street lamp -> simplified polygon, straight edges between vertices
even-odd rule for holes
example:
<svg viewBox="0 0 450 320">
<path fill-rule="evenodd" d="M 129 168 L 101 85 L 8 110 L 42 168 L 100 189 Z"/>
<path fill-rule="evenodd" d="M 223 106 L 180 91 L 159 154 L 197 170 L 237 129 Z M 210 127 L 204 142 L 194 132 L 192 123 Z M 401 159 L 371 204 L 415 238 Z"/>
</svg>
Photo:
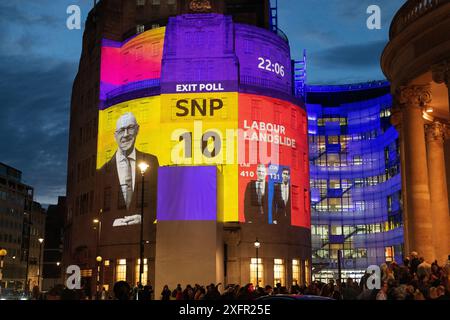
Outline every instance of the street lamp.
<svg viewBox="0 0 450 320">
<path fill-rule="evenodd" d="M 254 246 L 256 250 L 256 288 L 259 287 L 259 269 L 258 271 L 259 266 L 258 255 L 258 251 L 260 247 L 261 243 L 259 242 L 257 238 L 256 239 L 255 243 L 254 241 Z"/>
<path fill-rule="evenodd" d="M 7 250 L 5 249 L 0 249 L 0 285 L 3 277 L 2 271 L 3 273 L 4 258 L 7 254 Z"/>
<path fill-rule="evenodd" d="M 146 162 L 142 162 L 137 166 L 139 166 L 141 173 L 142 178 L 141 181 L 142 185 L 141 186 L 141 217 L 140 236 L 140 240 L 139 244 L 140 248 L 139 272 L 139 284 L 142 285 L 142 277 L 144 270 L 144 265 L 143 267 L 144 261 L 144 245 L 143 234 L 144 228 L 143 230 L 144 222 L 144 176 L 146 171 L 148 170 L 149 166 Z"/>
<path fill-rule="evenodd" d="M 97 283 L 96 287 L 97 289 L 97 293 L 99 292 L 100 278 L 100 264 L 102 260 L 102 258 L 100 255 L 99 249 L 101 233 L 102 223 L 99 218 L 94 218 L 93 221 L 94 225 L 97 225 L 97 227 L 95 227 L 97 230 L 96 252 L 97 270 Z M 100 210 L 100 214 L 102 211 L 103 210 Z"/>
<path fill-rule="evenodd" d="M 100 240 L 101 233 L 102 223 L 99 218 L 96 218 L 92 220 L 95 225 L 98 225 L 97 230 L 97 236 L 96 251 L 97 255 L 99 254 L 99 250 Z"/>
<path fill-rule="evenodd" d="M 42 245 L 44 241 L 43 237 L 38 239 L 40 246 L 39 256 L 38 275 L 38 287 L 40 290 L 40 286 L 41 270 L 41 265 L 42 249 Z"/>
<path fill-rule="evenodd" d="M 100 281 L 100 268 L 102 260 L 102 258 L 101 256 L 97 256 L 96 258 L 97 264 L 97 294 L 99 294 L 101 290 Z"/>
</svg>

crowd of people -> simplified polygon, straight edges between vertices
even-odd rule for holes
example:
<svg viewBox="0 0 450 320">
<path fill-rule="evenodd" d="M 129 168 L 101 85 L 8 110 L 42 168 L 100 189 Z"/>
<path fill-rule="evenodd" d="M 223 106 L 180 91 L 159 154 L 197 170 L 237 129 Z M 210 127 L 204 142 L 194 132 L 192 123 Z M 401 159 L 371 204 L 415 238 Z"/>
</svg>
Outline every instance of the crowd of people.
<svg viewBox="0 0 450 320">
<path fill-rule="evenodd" d="M 192 285 L 188 284 L 183 288 L 180 283 L 172 289 L 166 284 L 161 292 L 155 292 L 149 281 L 144 287 L 138 284 L 132 288 L 126 281 L 116 282 L 111 293 L 102 288 L 93 299 L 102 300 L 179 300 L 253 300 L 263 296 L 281 294 L 292 294 L 327 297 L 337 300 L 450 300 L 450 261 L 445 265 L 441 266 L 436 262 L 428 263 L 415 252 L 412 252 L 409 257 L 404 259 L 403 264 L 391 263 L 385 263 L 380 266 L 380 278 L 366 272 L 359 281 L 349 278 L 341 282 L 331 279 L 326 283 L 319 281 L 314 281 L 308 285 L 301 285 L 295 284 L 289 287 L 282 286 L 279 282 L 276 286 L 255 287 L 251 282 L 245 285 L 233 285 L 211 284 L 204 286 L 198 284 Z M 80 299 L 76 293 L 70 290 L 63 289 L 61 293 L 61 299 Z"/>
</svg>

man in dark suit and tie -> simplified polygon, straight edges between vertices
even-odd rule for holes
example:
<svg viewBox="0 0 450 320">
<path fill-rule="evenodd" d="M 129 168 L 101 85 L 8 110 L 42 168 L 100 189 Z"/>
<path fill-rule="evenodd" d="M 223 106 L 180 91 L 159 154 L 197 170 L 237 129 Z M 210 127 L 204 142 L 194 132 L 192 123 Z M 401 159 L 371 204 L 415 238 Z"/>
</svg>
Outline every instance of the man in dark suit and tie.
<svg viewBox="0 0 450 320">
<path fill-rule="evenodd" d="M 291 201 L 290 178 L 290 171 L 287 167 L 282 170 L 282 183 L 278 183 L 274 185 L 274 195 L 272 209 L 273 216 L 273 220 L 274 224 L 290 225 L 291 221 Z"/>
<path fill-rule="evenodd" d="M 141 220 L 140 212 L 141 204 L 141 183 L 142 175 L 138 165 L 145 162 L 149 167 L 145 173 L 144 202 L 144 206 L 149 208 L 146 212 L 145 221 L 152 223 L 156 217 L 157 187 L 157 174 L 159 165 L 157 157 L 153 155 L 140 152 L 135 147 L 136 139 L 139 132 L 139 126 L 134 115 L 130 112 L 122 115 L 117 121 L 115 134 L 115 139 L 118 145 L 118 149 L 114 155 L 100 170 L 103 181 L 104 193 L 109 192 L 109 199 L 118 200 L 113 202 L 111 210 L 114 214 L 109 215 L 108 223 L 115 227 L 140 224 Z M 117 202 L 117 208 L 114 206 Z"/>
<path fill-rule="evenodd" d="M 244 200 L 244 209 L 245 219 L 247 223 L 268 223 L 268 184 L 266 181 L 267 170 L 264 164 L 259 164 L 257 168 L 257 180 L 249 182 L 246 188 Z"/>
</svg>

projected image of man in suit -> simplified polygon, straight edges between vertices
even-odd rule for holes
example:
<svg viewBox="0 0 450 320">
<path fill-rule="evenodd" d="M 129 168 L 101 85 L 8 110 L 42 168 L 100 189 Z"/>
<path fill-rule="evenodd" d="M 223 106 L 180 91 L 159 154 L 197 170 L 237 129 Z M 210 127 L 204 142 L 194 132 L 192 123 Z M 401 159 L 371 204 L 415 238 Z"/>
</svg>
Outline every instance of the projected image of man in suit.
<svg viewBox="0 0 450 320">
<path fill-rule="evenodd" d="M 273 223 L 287 225 L 291 223 L 291 204 L 290 171 L 287 167 L 282 170 L 282 182 L 274 185 L 274 195 L 272 208 L 273 216 Z"/>
<path fill-rule="evenodd" d="M 150 212 L 152 216 L 156 216 L 156 199 L 158 160 L 154 155 L 143 153 L 136 149 L 135 145 L 137 137 L 139 133 L 139 125 L 133 113 L 129 112 L 122 115 L 117 121 L 114 135 L 118 146 L 117 150 L 113 157 L 100 169 L 104 177 L 106 185 L 110 185 L 111 191 L 118 195 L 117 210 L 126 210 L 126 215 L 115 217 L 112 223 L 113 227 L 140 224 L 141 218 L 139 210 L 140 206 L 140 194 L 137 189 L 140 188 L 141 174 L 139 168 L 139 163 L 144 162 L 148 164 L 149 168 L 145 174 L 145 185 L 144 189 L 145 193 L 144 204 L 149 202 Z"/>
<path fill-rule="evenodd" d="M 257 179 L 256 181 L 250 181 L 247 185 L 245 193 L 244 203 L 245 219 L 247 223 L 268 223 L 268 183 L 266 182 L 267 170 L 266 166 L 262 164 L 259 164 L 256 171 Z"/>
</svg>

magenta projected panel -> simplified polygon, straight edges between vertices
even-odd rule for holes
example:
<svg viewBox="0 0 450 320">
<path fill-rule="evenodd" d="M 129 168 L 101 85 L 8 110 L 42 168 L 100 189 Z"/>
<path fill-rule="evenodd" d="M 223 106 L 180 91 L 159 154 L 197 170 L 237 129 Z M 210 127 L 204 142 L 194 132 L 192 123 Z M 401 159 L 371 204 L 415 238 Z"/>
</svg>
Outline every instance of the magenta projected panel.
<svg viewBox="0 0 450 320">
<path fill-rule="evenodd" d="M 152 86 L 159 86 L 159 80 L 161 76 L 161 63 L 164 44 L 165 28 L 158 28 L 149 30 L 127 40 L 123 43 L 105 39 L 102 42 L 100 100 L 104 101 L 118 95 Z"/>
</svg>

